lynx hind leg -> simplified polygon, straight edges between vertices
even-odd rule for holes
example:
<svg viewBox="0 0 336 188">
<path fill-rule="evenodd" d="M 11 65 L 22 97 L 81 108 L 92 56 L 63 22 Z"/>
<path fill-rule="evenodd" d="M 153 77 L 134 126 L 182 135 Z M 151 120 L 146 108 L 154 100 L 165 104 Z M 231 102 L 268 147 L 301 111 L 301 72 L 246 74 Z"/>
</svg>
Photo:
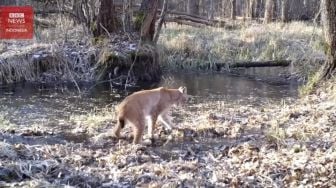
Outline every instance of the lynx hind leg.
<svg viewBox="0 0 336 188">
<path fill-rule="evenodd" d="M 139 144 L 142 138 L 143 133 L 144 131 L 145 123 L 144 119 L 141 119 L 137 121 L 131 124 L 133 124 L 133 133 L 134 137 L 133 140 L 133 144 Z"/>
</svg>

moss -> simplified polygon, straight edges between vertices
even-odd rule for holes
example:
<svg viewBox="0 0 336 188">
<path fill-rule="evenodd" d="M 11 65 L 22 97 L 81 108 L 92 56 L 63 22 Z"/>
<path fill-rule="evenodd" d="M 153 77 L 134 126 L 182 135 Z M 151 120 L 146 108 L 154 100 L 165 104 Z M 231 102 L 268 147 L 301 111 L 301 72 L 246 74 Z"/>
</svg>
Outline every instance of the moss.
<svg viewBox="0 0 336 188">
<path fill-rule="evenodd" d="M 92 39 L 92 43 L 95 45 L 102 46 L 103 45 L 105 41 L 105 37 L 101 36 L 97 36 L 99 37 L 93 37 Z"/>
<path fill-rule="evenodd" d="M 145 14 L 141 12 L 142 13 L 139 13 L 135 16 L 133 21 L 135 30 L 138 31 L 140 31 L 142 24 L 144 20 Z"/>
</svg>

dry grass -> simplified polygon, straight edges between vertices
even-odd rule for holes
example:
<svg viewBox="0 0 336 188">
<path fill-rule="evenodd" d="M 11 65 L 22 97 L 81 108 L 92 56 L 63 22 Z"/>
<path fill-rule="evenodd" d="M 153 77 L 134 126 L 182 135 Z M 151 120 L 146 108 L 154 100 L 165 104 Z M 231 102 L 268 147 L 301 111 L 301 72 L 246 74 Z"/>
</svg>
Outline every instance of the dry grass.
<svg viewBox="0 0 336 188">
<path fill-rule="evenodd" d="M 48 24 L 48 28 L 42 27 L 38 24 L 35 28 L 35 36 L 33 40 L 21 41 L 9 40 L 4 42 L 1 46 L 1 51 L 3 51 L 0 56 L 0 84 L 5 84 L 19 82 L 23 80 L 32 81 L 52 82 L 59 81 L 92 81 L 94 72 L 91 65 L 97 53 L 96 48 L 92 43 L 92 37 L 87 33 L 82 25 L 76 25 L 69 18 L 61 16 L 54 16 L 43 20 Z"/>
<path fill-rule="evenodd" d="M 173 69 L 182 64 L 186 69 L 188 66 L 192 69 L 198 68 L 199 64 L 206 62 L 226 62 L 228 63 L 240 61 L 286 60 L 294 61 L 292 73 L 300 75 L 302 77 L 307 77 L 319 66 L 315 63 L 324 59 L 324 45 L 322 35 L 322 29 L 314 25 L 301 22 L 293 22 L 288 24 L 274 23 L 266 25 L 262 24 L 252 24 L 242 25 L 236 29 L 214 28 L 210 27 L 200 28 L 196 28 L 182 25 L 170 24 L 164 29 L 159 41 L 163 57 L 163 62 L 166 62 L 168 67 Z"/>
</svg>

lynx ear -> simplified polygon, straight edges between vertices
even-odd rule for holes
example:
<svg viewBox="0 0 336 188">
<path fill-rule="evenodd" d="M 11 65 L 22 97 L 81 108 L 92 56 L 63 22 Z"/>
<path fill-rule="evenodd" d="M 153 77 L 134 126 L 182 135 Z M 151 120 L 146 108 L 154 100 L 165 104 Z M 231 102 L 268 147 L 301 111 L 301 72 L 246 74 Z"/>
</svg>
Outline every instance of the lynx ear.
<svg viewBox="0 0 336 188">
<path fill-rule="evenodd" d="M 183 86 L 179 87 L 178 90 L 182 93 L 186 94 L 187 92 L 187 88 Z"/>
</svg>

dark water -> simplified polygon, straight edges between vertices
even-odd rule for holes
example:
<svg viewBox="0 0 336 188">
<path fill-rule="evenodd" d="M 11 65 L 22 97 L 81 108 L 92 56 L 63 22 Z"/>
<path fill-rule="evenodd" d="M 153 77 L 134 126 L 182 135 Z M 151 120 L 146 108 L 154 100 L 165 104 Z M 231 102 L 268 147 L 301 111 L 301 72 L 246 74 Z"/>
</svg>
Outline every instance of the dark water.
<svg viewBox="0 0 336 188">
<path fill-rule="evenodd" d="M 85 86 L 81 87 L 82 94 L 79 94 L 77 89 L 72 85 L 52 85 L 47 86 L 40 84 L 17 84 L 0 88 L 0 125 L 1 123 L 1 116 L 15 124 L 25 126 L 35 124 L 43 125 L 53 121 L 66 120 L 73 114 L 84 114 L 90 111 L 104 107 L 120 101 L 125 95 L 124 91 L 110 88 L 109 84 L 101 84 L 94 87 L 90 86 Z M 177 87 L 182 85 L 188 87 L 188 94 L 192 95 L 196 102 L 203 102 L 206 100 L 219 100 L 233 103 L 243 105 L 247 104 L 252 105 L 262 105 L 263 103 L 278 102 L 284 99 L 297 97 L 297 83 L 276 84 L 272 84 L 242 77 L 220 74 L 197 74 L 175 73 L 162 76 L 162 81 L 157 85 L 146 86 L 147 88 L 160 86 Z M 140 87 L 131 90 L 140 90 Z"/>
<path fill-rule="evenodd" d="M 195 96 L 203 98 L 211 97 L 220 100 L 226 100 L 235 101 L 239 103 L 247 103 L 265 101 L 278 101 L 290 97 L 296 97 L 298 93 L 298 85 L 296 82 L 278 83 L 257 80 L 244 77 L 240 76 L 220 74 L 197 74 L 174 74 L 170 76 L 166 75 L 160 84 L 166 86 L 177 87 L 181 85 L 187 86 L 189 94 Z"/>
</svg>

